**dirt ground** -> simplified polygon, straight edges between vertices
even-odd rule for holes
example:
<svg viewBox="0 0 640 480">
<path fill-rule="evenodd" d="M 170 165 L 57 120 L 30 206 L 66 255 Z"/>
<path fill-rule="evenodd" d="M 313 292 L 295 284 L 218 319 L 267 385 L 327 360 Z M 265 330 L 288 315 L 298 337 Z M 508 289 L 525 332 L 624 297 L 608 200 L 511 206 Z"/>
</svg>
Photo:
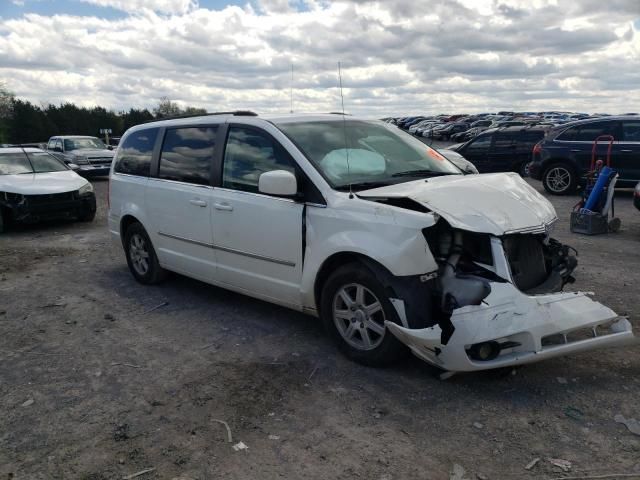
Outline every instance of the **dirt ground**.
<svg viewBox="0 0 640 480">
<path fill-rule="evenodd" d="M 352 363 L 338 353 L 316 319 L 176 275 L 157 288 L 138 285 L 128 271 L 121 247 L 111 244 L 106 227 L 106 181 L 95 181 L 100 210 L 94 223 L 57 223 L 20 228 L 0 237 L 0 479 L 115 479 L 153 468 L 136 479 L 238 479 L 315 478 L 392 480 L 410 478 L 433 479 L 549 479 L 570 476 L 640 473 L 640 438 L 613 419 L 617 415 L 640 419 L 640 347 L 560 358 L 510 371 L 455 376 L 443 382 L 433 369 L 413 357 L 389 369 L 371 369 Z M 561 219 L 554 235 L 580 250 L 576 289 L 596 292 L 596 298 L 629 318 L 640 332 L 640 213 L 633 208 L 629 192 L 618 194 L 617 211 L 623 225 L 621 233 L 594 237 L 572 235 L 568 228 L 569 211 L 578 198 L 552 198 Z M 570 472 L 553 465 L 549 458 L 570 461 Z M 225 426 L 216 420 L 227 421 L 234 439 L 229 444 Z M 231 446 L 242 440 L 247 450 L 235 451 Z M 524 467 L 537 457 L 541 460 L 527 471 Z"/>
</svg>

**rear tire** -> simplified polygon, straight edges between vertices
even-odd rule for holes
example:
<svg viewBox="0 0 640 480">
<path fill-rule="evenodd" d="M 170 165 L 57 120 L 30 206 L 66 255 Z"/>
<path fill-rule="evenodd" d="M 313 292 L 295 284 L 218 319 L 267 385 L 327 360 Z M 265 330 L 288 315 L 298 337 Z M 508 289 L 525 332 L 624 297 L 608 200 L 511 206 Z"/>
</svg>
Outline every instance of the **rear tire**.
<svg viewBox="0 0 640 480">
<path fill-rule="evenodd" d="M 401 325 L 399 315 L 390 301 L 383 285 L 368 268 L 358 263 L 350 263 L 339 268 L 329 276 L 322 289 L 320 307 L 321 317 L 326 329 L 335 340 L 340 351 L 356 362 L 370 366 L 386 366 L 396 361 L 407 353 L 407 348 L 384 327 L 385 319 Z"/>
<path fill-rule="evenodd" d="M 6 227 L 4 217 L 4 213 L 2 208 L 0 208 L 0 233 L 6 232 L 5 231 Z"/>
<path fill-rule="evenodd" d="M 546 167 L 542 176 L 542 182 L 546 191 L 554 195 L 566 195 L 574 193 L 577 187 L 577 176 L 574 169 L 571 166 L 564 162 L 557 163 L 554 163 Z"/>
<path fill-rule="evenodd" d="M 137 281 L 143 284 L 155 284 L 159 283 L 165 279 L 168 272 L 161 267 L 151 241 L 145 229 L 141 224 L 136 222 L 130 225 L 125 232 L 124 246 L 127 263 L 132 274 Z"/>
</svg>

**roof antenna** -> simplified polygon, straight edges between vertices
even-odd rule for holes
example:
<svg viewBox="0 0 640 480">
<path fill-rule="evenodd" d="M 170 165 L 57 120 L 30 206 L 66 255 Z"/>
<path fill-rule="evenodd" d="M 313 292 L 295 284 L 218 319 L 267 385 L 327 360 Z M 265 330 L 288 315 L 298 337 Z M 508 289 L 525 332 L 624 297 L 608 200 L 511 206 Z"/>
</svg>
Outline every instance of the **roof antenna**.
<svg viewBox="0 0 640 480">
<path fill-rule="evenodd" d="M 293 69 L 293 62 L 291 65 L 291 73 L 290 92 L 290 113 L 293 114 Z"/>
<path fill-rule="evenodd" d="M 347 137 L 346 121 L 345 116 L 344 102 L 342 82 L 341 69 L 341 62 L 338 62 L 339 85 L 340 89 L 341 103 L 342 111 L 343 127 L 345 146 L 346 159 L 347 167 L 347 172 L 349 183 L 349 198 L 352 199 L 354 198 L 351 179 L 349 161 L 349 151 Z"/>
</svg>

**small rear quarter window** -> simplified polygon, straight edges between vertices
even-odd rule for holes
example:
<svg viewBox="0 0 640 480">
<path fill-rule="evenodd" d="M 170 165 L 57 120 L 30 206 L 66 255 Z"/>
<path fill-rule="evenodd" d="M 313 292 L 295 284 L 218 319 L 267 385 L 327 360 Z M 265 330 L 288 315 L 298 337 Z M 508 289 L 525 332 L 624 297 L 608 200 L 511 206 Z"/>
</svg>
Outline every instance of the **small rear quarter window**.
<svg viewBox="0 0 640 480">
<path fill-rule="evenodd" d="M 119 147 L 115 162 L 114 171 L 119 173 L 149 177 L 151 160 L 158 133 L 158 127 L 136 131 L 128 135 Z"/>
</svg>

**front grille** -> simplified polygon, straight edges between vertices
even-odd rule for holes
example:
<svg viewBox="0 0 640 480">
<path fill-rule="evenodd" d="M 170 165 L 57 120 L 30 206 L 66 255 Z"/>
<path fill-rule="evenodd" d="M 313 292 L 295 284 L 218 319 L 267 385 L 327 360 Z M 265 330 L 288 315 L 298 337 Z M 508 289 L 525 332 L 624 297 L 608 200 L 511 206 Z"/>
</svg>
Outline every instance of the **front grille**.
<svg viewBox="0 0 640 480">
<path fill-rule="evenodd" d="M 79 197 L 76 191 L 71 192 L 57 193 L 53 194 L 31 195 L 25 195 L 25 199 L 28 205 L 47 205 L 72 201 L 76 200 Z"/>
<path fill-rule="evenodd" d="M 88 160 L 90 164 L 95 165 L 110 165 L 112 161 L 112 157 L 89 157 Z"/>
</svg>

